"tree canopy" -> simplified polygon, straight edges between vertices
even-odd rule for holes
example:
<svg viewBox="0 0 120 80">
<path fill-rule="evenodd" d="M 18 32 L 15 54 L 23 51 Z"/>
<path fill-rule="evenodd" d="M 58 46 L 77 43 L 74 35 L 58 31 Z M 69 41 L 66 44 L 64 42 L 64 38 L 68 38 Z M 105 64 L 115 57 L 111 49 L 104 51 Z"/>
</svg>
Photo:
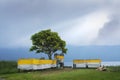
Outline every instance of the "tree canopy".
<svg viewBox="0 0 120 80">
<path fill-rule="evenodd" d="M 57 32 L 52 32 L 51 29 L 46 29 L 48 30 L 43 30 L 39 32 L 34 34 L 34 35 L 31 36 L 32 44 L 31 49 L 30 47 L 30 51 L 35 51 L 37 53 L 43 53 L 47 54 L 49 59 L 52 59 L 52 55 L 57 52 L 61 52 L 59 53 L 64 54 L 67 52 L 67 48 L 65 48 L 66 44 L 66 42 L 60 38 L 60 37 Z"/>
</svg>

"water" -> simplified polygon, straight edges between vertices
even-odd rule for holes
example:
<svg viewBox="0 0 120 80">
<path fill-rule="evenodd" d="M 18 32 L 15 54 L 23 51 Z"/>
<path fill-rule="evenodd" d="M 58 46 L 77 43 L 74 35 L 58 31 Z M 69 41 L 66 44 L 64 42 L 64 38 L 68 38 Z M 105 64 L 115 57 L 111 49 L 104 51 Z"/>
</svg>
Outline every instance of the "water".
<svg viewBox="0 0 120 80">
<path fill-rule="evenodd" d="M 109 66 L 120 66 L 120 61 L 105 61 L 100 63 L 102 64 L 100 65 Z M 67 66 L 73 66 L 73 62 L 64 62 L 64 65 Z"/>
<path fill-rule="evenodd" d="M 108 66 L 120 66 L 120 61 L 105 61 L 107 62 L 102 62 L 101 65 Z"/>
</svg>

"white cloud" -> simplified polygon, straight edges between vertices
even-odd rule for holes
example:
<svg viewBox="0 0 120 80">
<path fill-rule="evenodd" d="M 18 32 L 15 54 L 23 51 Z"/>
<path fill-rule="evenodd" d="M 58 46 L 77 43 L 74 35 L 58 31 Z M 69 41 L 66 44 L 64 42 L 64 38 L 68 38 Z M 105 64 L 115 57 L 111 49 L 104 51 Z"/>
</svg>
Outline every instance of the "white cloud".
<svg viewBox="0 0 120 80">
<path fill-rule="evenodd" d="M 68 44 L 75 45 L 79 45 L 77 46 L 82 45 L 89 45 L 98 37 L 99 31 L 102 27 L 103 28 L 105 23 L 109 22 L 109 13 L 107 11 L 103 11 L 99 10 L 101 11 L 96 11 L 88 14 L 82 17 L 80 17 L 76 19 L 66 22 L 65 21 L 63 25 L 62 24 L 62 22 L 60 26 L 63 26 L 64 26 L 64 29 L 63 27 L 60 31 L 60 29 L 58 30 L 60 34 L 65 41 L 67 41 Z M 68 28 L 65 29 L 65 28 L 66 27 Z"/>
</svg>

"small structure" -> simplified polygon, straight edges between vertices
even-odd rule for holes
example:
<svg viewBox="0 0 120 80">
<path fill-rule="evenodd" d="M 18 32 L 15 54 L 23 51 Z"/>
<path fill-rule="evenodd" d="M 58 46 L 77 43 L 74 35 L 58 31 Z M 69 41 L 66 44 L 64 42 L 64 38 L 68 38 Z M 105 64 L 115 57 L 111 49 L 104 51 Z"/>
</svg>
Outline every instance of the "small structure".
<svg viewBox="0 0 120 80">
<path fill-rule="evenodd" d="M 100 66 L 101 66 L 101 60 L 99 59 L 90 59 L 86 60 L 86 61 L 88 68 L 96 68 Z"/>
<path fill-rule="evenodd" d="M 78 60 L 73 60 L 73 68 L 86 68 L 86 64 L 85 60 L 82 60 L 78 59 L 80 60 L 76 59 Z"/>
<path fill-rule="evenodd" d="M 55 53 L 54 58 L 57 62 L 57 68 L 63 68 L 64 66 L 64 54 L 56 54 Z"/>
<path fill-rule="evenodd" d="M 106 71 L 107 69 L 104 65 L 99 67 L 95 70 L 103 71 Z"/>
<path fill-rule="evenodd" d="M 56 67 L 56 60 L 47 60 L 33 59 L 19 59 L 18 62 L 18 69 L 23 70 L 38 70 L 45 69 L 52 68 Z"/>
<path fill-rule="evenodd" d="M 86 59 L 88 60 L 76 59 L 78 60 L 73 60 L 73 68 L 96 68 L 100 66 L 101 64 L 101 60 L 99 59 Z"/>
</svg>

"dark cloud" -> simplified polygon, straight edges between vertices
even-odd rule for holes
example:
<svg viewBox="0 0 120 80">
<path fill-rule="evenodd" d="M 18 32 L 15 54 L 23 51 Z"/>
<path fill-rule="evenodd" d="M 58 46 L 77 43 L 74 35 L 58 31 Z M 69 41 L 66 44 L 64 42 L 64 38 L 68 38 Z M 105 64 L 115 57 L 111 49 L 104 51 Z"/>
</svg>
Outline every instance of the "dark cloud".
<svg viewBox="0 0 120 80">
<path fill-rule="evenodd" d="M 120 29 L 119 24 L 120 26 L 120 17 L 118 16 L 117 16 L 113 18 L 110 22 L 105 24 L 104 28 L 100 30 L 100 34 L 99 35 L 100 37 L 104 36 L 108 37 L 107 36 L 111 35 L 116 32 L 116 30 Z"/>
<path fill-rule="evenodd" d="M 101 29 L 99 33 L 98 37 L 96 41 L 98 44 L 102 44 L 111 45 L 120 45 L 120 35 L 119 37 L 120 31 L 120 16 L 119 18 L 120 15 L 112 15 L 111 20 L 110 22 L 105 24 L 104 26 L 105 27 Z"/>
<path fill-rule="evenodd" d="M 99 3 L 89 3 L 82 1 L 71 1 L 73 2 L 65 1 L 60 1 L 50 0 L 52 1 L 46 0 L 35 0 L 37 1 L 29 0 L 24 1 L 22 0 L 23 1 L 16 0 L 12 0 L 14 1 L 9 1 L 3 2 L 5 3 L 1 5 L 0 10 L 3 13 L 0 13 L 4 15 L 1 15 L 7 17 L 7 19 L 11 19 L 12 18 L 16 20 L 17 19 L 22 19 L 32 17 L 37 17 L 47 22 L 48 23 L 50 22 L 55 23 L 55 22 L 64 20 L 80 16 L 87 14 L 88 12 L 92 12 L 92 11 L 97 9 L 101 7 L 102 5 Z"/>
</svg>

